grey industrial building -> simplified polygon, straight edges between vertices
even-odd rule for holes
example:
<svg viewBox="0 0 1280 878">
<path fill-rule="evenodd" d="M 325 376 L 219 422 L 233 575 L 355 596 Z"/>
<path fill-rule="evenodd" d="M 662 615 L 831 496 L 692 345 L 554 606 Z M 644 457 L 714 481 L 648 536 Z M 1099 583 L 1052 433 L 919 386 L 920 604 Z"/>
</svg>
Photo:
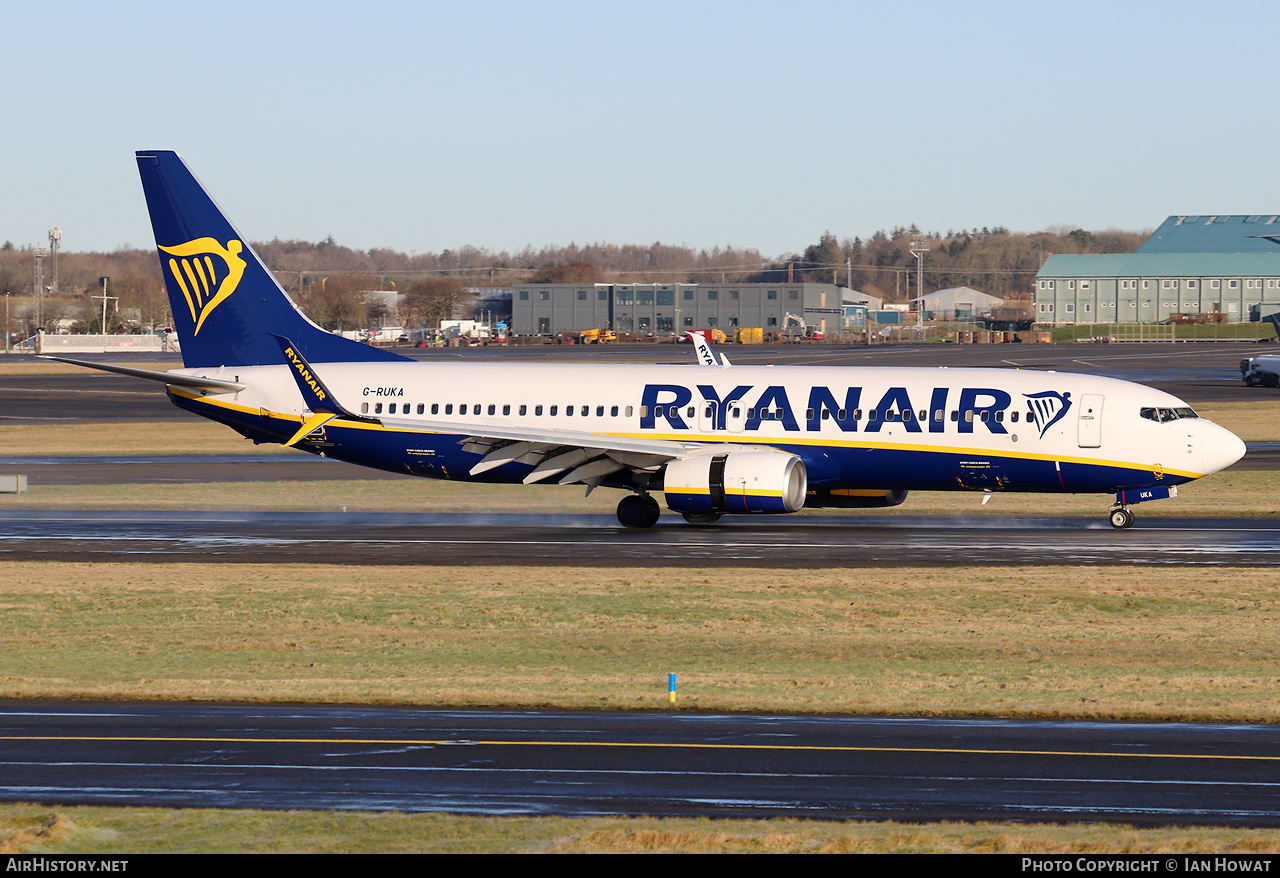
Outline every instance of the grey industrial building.
<svg viewBox="0 0 1280 878">
<path fill-rule="evenodd" d="M 512 287 L 512 331 L 520 335 L 549 335 L 599 328 L 631 333 L 665 335 L 697 329 L 717 328 L 730 335 L 740 328 L 761 327 L 766 332 L 784 332 L 788 327 L 789 318 L 800 318 L 806 326 L 825 333 L 841 330 L 845 304 L 867 304 L 878 309 L 879 300 L 833 284 L 802 283 L 782 284 L 525 284 Z M 789 320 L 794 330 L 797 321 Z"/>
<path fill-rule="evenodd" d="M 1035 292 L 1035 321 L 1045 323 L 1147 323 L 1168 321 L 1173 314 L 1218 314 L 1214 319 L 1230 323 L 1253 321 L 1280 310 L 1280 215 L 1171 215 L 1135 253 L 1098 255 L 1062 254 L 1048 257 L 1037 276 Z"/>
</svg>

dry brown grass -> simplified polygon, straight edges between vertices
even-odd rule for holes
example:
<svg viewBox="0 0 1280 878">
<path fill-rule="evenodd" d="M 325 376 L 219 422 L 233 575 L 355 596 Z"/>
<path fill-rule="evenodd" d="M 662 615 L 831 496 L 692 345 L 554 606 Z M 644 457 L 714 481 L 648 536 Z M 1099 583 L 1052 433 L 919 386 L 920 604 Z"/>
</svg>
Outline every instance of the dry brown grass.
<svg viewBox="0 0 1280 878">
<path fill-rule="evenodd" d="M 0 567 L 0 693 L 7 697 L 139 698 L 636 708 L 664 708 L 666 673 L 678 672 L 682 709 L 1092 717 L 1271 721 L 1280 715 L 1280 650 L 1273 633 L 1280 614 L 1280 570 L 1163 569 L 1149 578 L 1131 568 L 918 569 L 813 571 L 530 568 L 396 568 L 287 565 L 200 565 L 13 563 Z"/>
<path fill-rule="evenodd" d="M 65 815 L 56 811 L 50 812 L 40 809 L 33 814 L 24 806 L 0 806 L 0 854 L 15 854 L 65 842 L 76 834 L 77 828 Z"/>
<path fill-rule="evenodd" d="M 320 812 L 268 812 L 235 810 L 75 807 L 53 809 L 29 805 L 0 805 L 0 852 L 9 853 L 64 854 L 229 853 L 981 853 L 1026 854 L 1280 854 L 1280 837 L 1272 830 L 1189 827 L 1153 828 L 1098 824 L 1077 825 L 854 822 L 625 817 L 564 818 L 554 817 L 478 817 L 443 814 Z"/>
<path fill-rule="evenodd" d="M 0 428 L 0 456 L 49 455 L 66 455 L 213 454 L 301 453 L 295 450 L 269 444 L 256 445 L 223 425 L 192 416 L 179 421 L 167 422 L 122 421 L 109 423 L 76 421 L 64 424 L 6 425 Z"/>
</svg>

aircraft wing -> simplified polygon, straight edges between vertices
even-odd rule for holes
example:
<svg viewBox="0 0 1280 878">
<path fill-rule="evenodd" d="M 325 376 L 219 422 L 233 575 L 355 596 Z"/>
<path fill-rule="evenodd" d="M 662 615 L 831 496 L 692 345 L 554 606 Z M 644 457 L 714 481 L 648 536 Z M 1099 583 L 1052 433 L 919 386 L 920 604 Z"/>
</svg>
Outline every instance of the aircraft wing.
<svg viewBox="0 0 1280 878">
<path fill-rule="evenodd" d="M 456 422 L 435 420 L 383 418 L 378 420 L 386 428 L 465 435 L 461 441 L 464 450 L 485 455 L 469 472 L 474 475 L 514 462 L 534 464 L 534 468 L 524 479 L 526 485 L 559 475 L 559 484 L 586 483 L 590 489 L 601 483 L 605 477 L 624 469 L 655 470 L 670 460 L 688 457 L 696 444 L 559 429 L 540 429 L 497 423 L 484 423 L 463 427 Z"/>
</svg>

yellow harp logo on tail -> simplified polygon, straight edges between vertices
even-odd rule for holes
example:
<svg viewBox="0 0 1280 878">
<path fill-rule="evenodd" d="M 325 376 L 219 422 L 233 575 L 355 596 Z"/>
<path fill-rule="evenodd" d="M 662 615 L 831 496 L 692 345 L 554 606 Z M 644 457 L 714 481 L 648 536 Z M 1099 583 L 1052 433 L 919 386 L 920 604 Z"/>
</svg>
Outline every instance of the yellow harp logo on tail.
<svg viewBox="0 0 1280 878">
<path fill-rule="evenodd" d="M 172 256 L 168 262 L 169 271 L 182 291 L 190 310 L 191 318 L 195 324 L 194 335 L 198 335 L 205 320 L 213 310 L 234 292 L 244 273 L 247 264 L 239 255 L 243 249 L 242 241 L 231 239 L 224 248 L 215 238 L 203 237 L 185 243 L 159 249 Z"/>
</svg>

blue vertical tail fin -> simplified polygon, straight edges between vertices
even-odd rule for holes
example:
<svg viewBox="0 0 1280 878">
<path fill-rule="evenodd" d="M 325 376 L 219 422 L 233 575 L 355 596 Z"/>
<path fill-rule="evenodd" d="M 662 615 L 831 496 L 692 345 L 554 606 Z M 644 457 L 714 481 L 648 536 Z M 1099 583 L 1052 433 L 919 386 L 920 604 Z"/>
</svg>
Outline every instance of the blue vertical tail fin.
<svg viewBox="0 0 1280 878">
<path fill-rule="evenodd" d="M 283 362 L 275 335 L 288 336 L 307 359 L 317 363 L 347 361 L 404 361 L 405 357 L 333 335 L 311 322 L 298 308 L 208 194 L 175 151 L 152 150 L 135 153 L 185 365 L 192 368 L 228 365 L 269 365 Z"/>
</svg>

